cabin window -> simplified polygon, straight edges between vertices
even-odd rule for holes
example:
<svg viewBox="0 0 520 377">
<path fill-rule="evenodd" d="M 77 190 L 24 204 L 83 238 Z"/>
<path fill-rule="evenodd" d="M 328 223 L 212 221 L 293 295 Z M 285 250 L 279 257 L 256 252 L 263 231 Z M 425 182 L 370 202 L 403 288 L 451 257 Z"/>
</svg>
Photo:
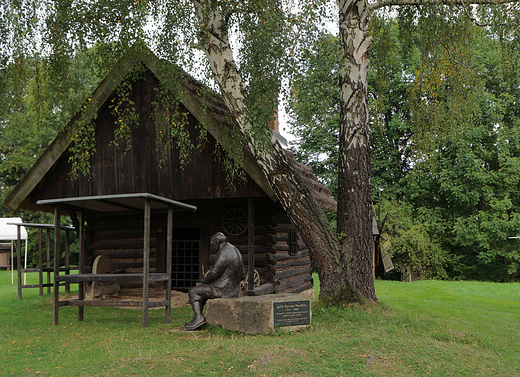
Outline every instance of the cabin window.
<svg viewBox="0 0 520 377">
<path fill-rule="evenodd" d="M 185 290 L 195 286 L 200 279 L 200 229 L 175 229 L 173 237 L 172 254 L 172 289 Z"/>
<path fill-rule="evenodd" d="M 297 235 L 296 231 L 294 230 L 290 230 L 288 236 L 289 255 L 293 256 L 297 255 L 298 248 Z"/>
</svg>

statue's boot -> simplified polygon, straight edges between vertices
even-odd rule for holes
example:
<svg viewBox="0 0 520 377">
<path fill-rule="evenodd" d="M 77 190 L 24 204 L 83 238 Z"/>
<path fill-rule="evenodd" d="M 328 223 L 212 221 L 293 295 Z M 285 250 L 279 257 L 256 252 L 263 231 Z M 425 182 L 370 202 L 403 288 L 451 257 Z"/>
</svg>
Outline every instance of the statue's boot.
<svg viewBox="0 0 520 377">
<path fill-rule="evenodd" d="M 194 316 L 192 320 L 186 323 L 185 326 L 186 330 L 191 331 L 197 330 L 197 329 L 201 327 L 206 323 L 206 319 L 202 313 L 201 307 L 201 303 L 197 301 L 198 302 L 192 302 L 191 305 L 194 312 Z"/>
</svg>

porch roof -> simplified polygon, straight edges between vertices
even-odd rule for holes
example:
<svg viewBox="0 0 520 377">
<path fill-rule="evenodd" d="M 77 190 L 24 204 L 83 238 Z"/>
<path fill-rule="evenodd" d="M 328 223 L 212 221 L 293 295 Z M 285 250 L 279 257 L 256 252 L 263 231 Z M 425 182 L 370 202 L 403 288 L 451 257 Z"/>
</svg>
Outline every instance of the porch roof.
<svg viewBox="0 0 520 377">
<path fill-rule="evenodd" d="M 59 206 L 64 209 L 76 211 L 82 211 L 90 213 L 97 214 L 133 212 L 142 213 L 144 210 L 146 200 L 150 202 L 150 208 L 151 212 L 157 212 L 166 211 L 170 206 L 175 211 L 187 210 L 188 211 L 196 211 L 198 207 L 149 193 L 133 193 L 131 194 L 121 194 L 64 198 L 39 200 L 36 204 L 54 206 Z"/>
</svg>

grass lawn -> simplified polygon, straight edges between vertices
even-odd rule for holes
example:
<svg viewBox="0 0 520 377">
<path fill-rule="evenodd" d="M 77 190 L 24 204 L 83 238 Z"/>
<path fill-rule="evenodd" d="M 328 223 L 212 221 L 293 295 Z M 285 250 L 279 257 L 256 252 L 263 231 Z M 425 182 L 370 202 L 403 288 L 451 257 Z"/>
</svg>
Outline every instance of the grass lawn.
<svg viewBox="0 0 520 377">
<path fill-rule="evenodd" d="M 265 335 L 247 335 L 209 326 L 198 332 L 182 332 L 182 325 L 191 318 L 191 309 L 187 307 L 172 309 L 172 324 L 164 324 L 164 309 L 150 311 L 149 328 L 141 328 L 141 310 L 85 307 L 85 322 L 77 322 L 77 307 L 65 307 L 60 309 L 60 324 L 52 327 L 52 299 L 50 295 L 38 296 L 38 289 L 24 289 L 23 300 L 17 300 L 17 287 L 11 284 L 10 272 L 0 271 L 0 376 L 217 376 L 358 376 L 520 376 L 520 284 L 427 281 L 412 283 L 377 281 L 376 288 L 379 304 L 366 308 L 355 306 L 325 309 L 314 306 L 311 327 L 300 332 Z"/>
</svg>

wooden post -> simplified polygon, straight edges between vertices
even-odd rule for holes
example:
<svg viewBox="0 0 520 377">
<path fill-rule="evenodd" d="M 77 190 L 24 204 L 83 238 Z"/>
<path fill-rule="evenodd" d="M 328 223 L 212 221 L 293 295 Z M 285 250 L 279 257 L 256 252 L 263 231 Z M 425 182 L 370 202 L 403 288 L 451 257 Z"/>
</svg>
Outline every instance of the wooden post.
<svg viewBox="0 0 520 377">
<path fill-rule="evenodd" d="M 254 199 L 249 197 L 248 202 L 248 277 L 246 295 L 250 296 L 254 296 L 254 264 L 255 242 L 255 216 Z"/>
<path fill-rule="evenodd" d="M 375 275 L 376 257 L 376 244 L 373 238 L 373 254 L 372 263 L 373 277 L 375 280 Z"/>
<path fill-rule="evenodd" d="M 79 270 L 79 274 L 83 274 L 84 272 L 85 243 L 84 234 L 84 213 L 82 209 L 79 214 L 79 227 L 78 231 L 79 241 L 79 261 L 78 266 Z M 78 300 L 84 300 L 84 296 L 85 282 L 78 282 Z M 78 308 L 78 321 L 84 321 L 84 307 L 80 305 Z"/>
<path fill-rule="evenodd" d="M 43 294 L 43 255 L 42 234 L 42 228 L 38 226 L 38 262 L 39 272 L 38 270 L 39 276 L 39 295 L 42 296 Z"/>
<path fill-rule="evenodd" d="M 143 293 L 142 306 L 143 304 L 142 313 L 142 328 L 147 327 L 148 323 L 148 307 L 149 285 L 149 268 L 150 246 L 150 199 L 145 199 L 144 216 L 144 237 L 143 260 Z"/>
<path fill-rule="evenodd" d="M 47 271 L 47 294 L 51 294 L 50 279 L 51 274 L 50 270 L 50 229 L 46 229 L 46 248 L 47 246 L 46 253 L 46 261 L 47 259 L 46 265 L 48 270 Z"/>
<path fill-rule="evenodd" d="M 167 303 L 165 317 L 165 323 L 169 324 L 171 320 L 171 285 L 172 255 L 173 229 L 173 208 L 170 206 L 168 206 L 167 227 L 166 264 L 166 273 L 168 277 L 166 287 L 166 297 Z"/>
<path fill-rule="evenodd" d="M 69 230 L 65 230 L 65 241 L 64 239 L 65 245 L 64 244 L 65 254 L 65 275 L 69 275 L 70 273 L 69 269 L 70 267 L 70 257 L 69 236 Z M 66 293 L 70 293 L 70 282 L 66 281 L 68 282 L 65 282 L 65 291 Z"/>
<path fill-rule="evenodd" d="M 53 325 L 58 325 L 59 298 L 59 283 L 58 278 L 59 274 L 60 254 L 60 226 L 61 210 L 59 205 L 55 206 L 54 237 L 54 274 L 53 278 L 54 282 L 53 287 Z"/>
<path fill-rule="evenodd" d="M 22 279 L 21 281 L 22 275 L 21 270 L 22 266 L 21 261 L 21 230 L 19 225 L 17 225 L 17 265 L 18 285 L 18 299 L 21 300 L 22 298 Z"/>
</svg>

